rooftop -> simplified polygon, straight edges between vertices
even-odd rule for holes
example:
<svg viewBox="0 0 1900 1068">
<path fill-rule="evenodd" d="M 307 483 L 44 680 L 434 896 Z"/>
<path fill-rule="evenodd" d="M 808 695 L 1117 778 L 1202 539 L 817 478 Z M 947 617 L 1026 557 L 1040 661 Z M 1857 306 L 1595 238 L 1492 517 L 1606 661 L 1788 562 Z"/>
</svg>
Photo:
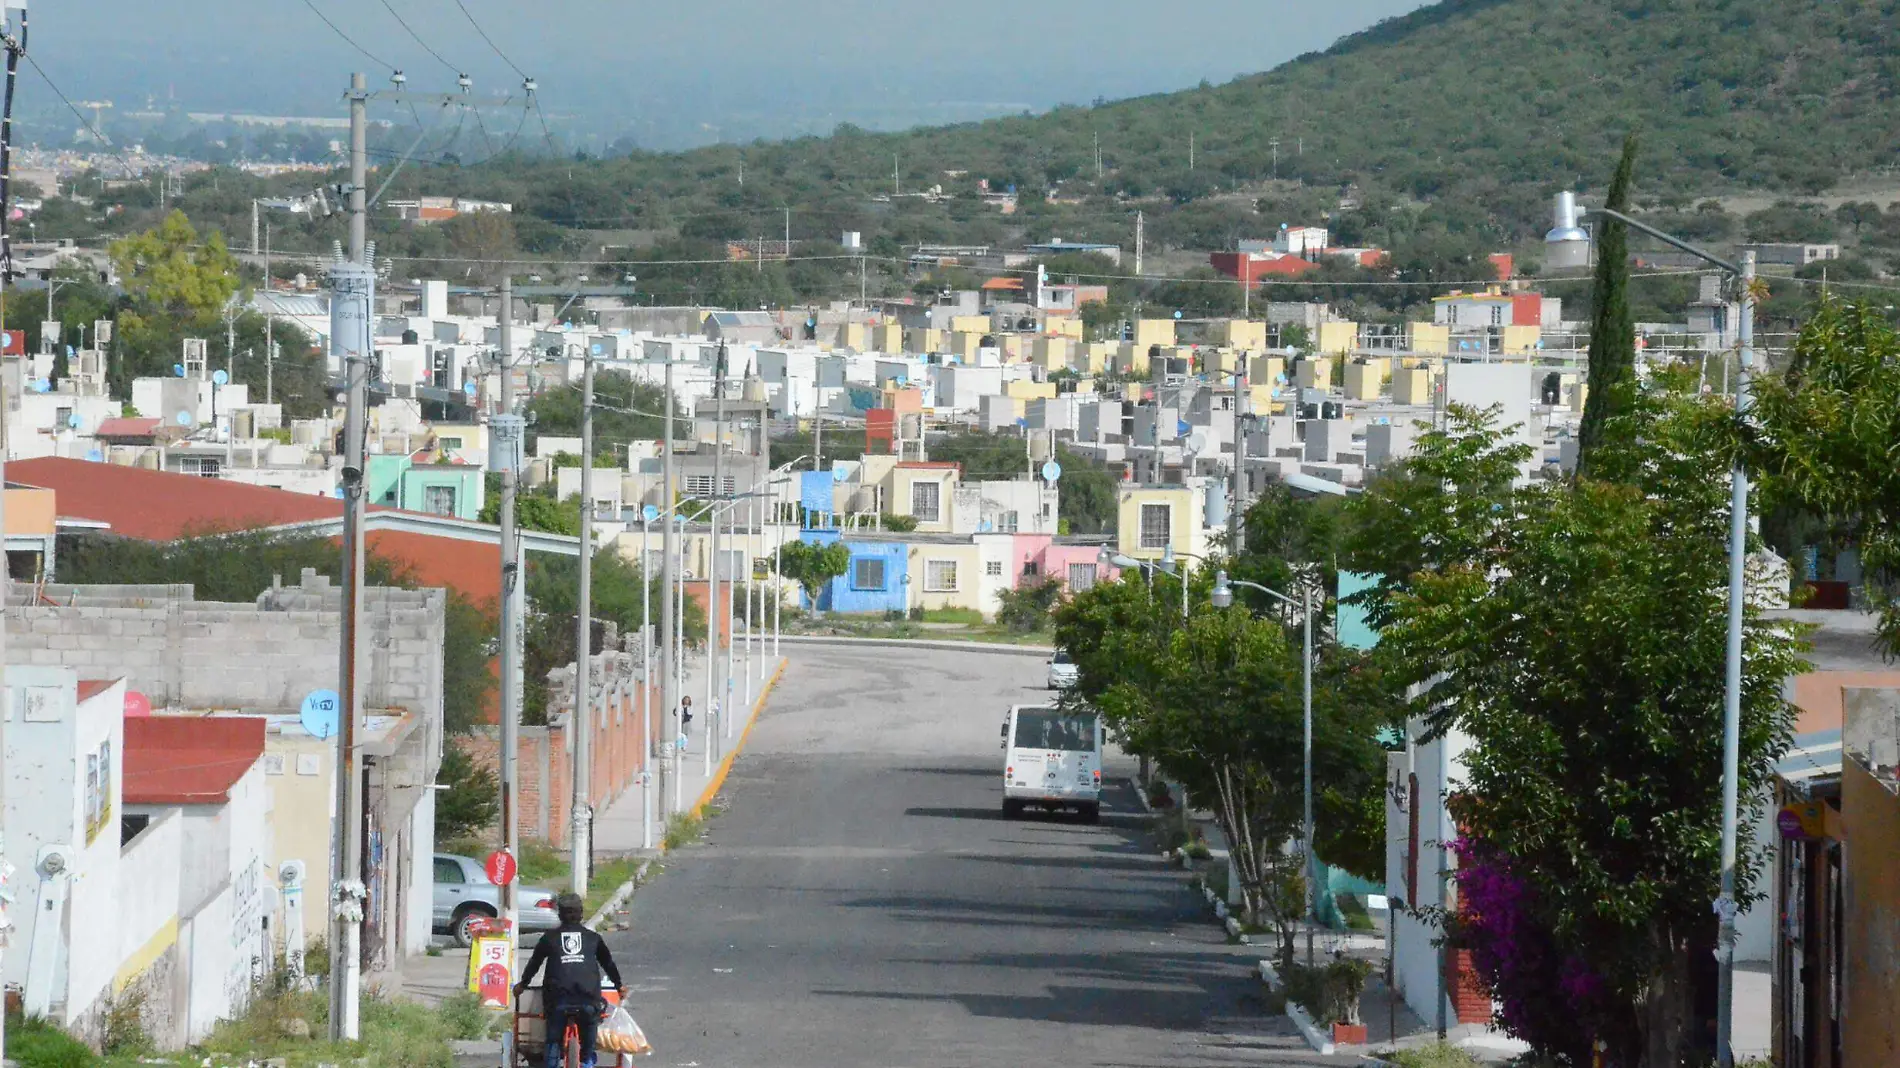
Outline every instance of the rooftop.
<svg viewBox="0 0 1900 1068">
<path fill-rule="evenodd" d="M 123 795 L 126 804 L 151 805 L 216 804 L 229 800 L 231 789 L 264 752 L 265 720 L 255 717 L 214 718 L 137 717 L 125 720 L 125 760 Z"/>
</svg>

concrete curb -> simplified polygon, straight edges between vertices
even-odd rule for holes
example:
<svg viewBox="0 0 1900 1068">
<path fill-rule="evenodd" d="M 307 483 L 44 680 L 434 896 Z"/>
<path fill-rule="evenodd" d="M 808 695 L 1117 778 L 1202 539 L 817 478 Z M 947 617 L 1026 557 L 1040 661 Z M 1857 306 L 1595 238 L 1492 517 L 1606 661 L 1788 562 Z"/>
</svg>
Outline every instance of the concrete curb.
<svg viewBox="0 0 1900 1068">
<path fill-rule="evenodd" d="M 645 879 L 654 862 L 652 857 L 643 860 L 633 876 L 618 887 L 605 903 L 588 920 L 586 925 L 590 928 L 598 928 L 607 916 L 624 905 L 638 887 Z"/>
<path fill-rule="evenodd" d="M 1331 1039 L 1319 1030 L 1302 1007 L 1289 1001 L 1286 1006 L 1286 1014 L 1300 1030 L 1311 1048 L 1322 1055 L 1334 1055 L 1338 1050 Z"/>
<path fill-rule="evenodd" d="M 884 638 L 860 638 L 844 636 L 802 636 L 782 635 L 780 640 L 790 644 L 852 646 L 870 648 L 882 647 L 924 649 L 969 652 L 987 652 L 1007 655 L 1046 658 L 1055 653 L 1054 647 L 1014 645 L 1003 643 L 922 639 Z"/>
<path fill-rule="evenodd" d="M 723 785 L 733 763 L 743 750 L 750 733 L 769 696 L 783 675 L 787 662 L 781 656 L 778 666 L 762 688 L 750 711 L 746 724 L 732 748 L 721 761 L 715 772 L 690 810 L 695 813 L 701 812 L 707 807 Z M 665 849 L 662 835 L 661 850 Z"/>
</svg>

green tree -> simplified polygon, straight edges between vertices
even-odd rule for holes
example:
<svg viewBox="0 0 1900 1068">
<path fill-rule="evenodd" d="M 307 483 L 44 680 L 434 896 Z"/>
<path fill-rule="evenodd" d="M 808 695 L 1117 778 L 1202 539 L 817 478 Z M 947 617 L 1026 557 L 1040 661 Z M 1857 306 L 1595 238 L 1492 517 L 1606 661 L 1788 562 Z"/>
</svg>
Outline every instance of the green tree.
<svg viewBox="0 0 1900 1068">
<path fill-rule="evenodd" d="M 1455 729 L 1471 737 L 1463 782 L 1449 800 L 1461 831 L 1461 894 L 1484 891 L 1471 875 L 1507 878 L 1524 888 L 1514 930 L 1487 928 L 1484 904 L 1452 926 L 1454 940 L 1487 963 L 1505 1026 L 1549 1054 L 1575 1059 L 1601 1038 L 1617 1064 L 1674 1066 L 1690 1053 L 1699 1033 L 1691 999 L 1693 955 L 1715 934 L 1710 908 L 1719 884 L 1723 698 L 1727 623 L 1724 479 L 1735 444 L 1727 411 L 1668 382 L 1666 390 L 1644 393 L 1606 422 L 1594 475 L 1518 490 L 1487 523 L 1439 522 L 1479 549 L 1438 568 L 1418 570 L 1393 595 L 1382 642 L 1402 664 L 1402 680 L 1427 684 L 1413 708 L 1434 734 Z M 1792 718 L 1780 686 L 1802 667 L 1794 637 L 1750 611 L 1744 631 L 1741 796 L 1761 797 L 1790 738 Z M 1530 976 L 1510 970 L 1533 932 L 1555 948 L 1548 967 Z M 1749 902 L 1761 862 L 1744 825 L 1738 893 Z M 1563 1003 L 1558 984 L 1572 993 L 1561 1016 L 1532 1011 L 1530 986 Z M 1440 487 L 1445 500 L 1417 502 L 1428 517 L 1456 515 L 1455 487 Z M 1465 432 L 1467 451 L 1495 452 L 1483 427 Z"/>
<path fill-rule="evenodd" d="M 819 612 L 819 601 L 824 586 L 832 580 L 845 574 L 850 566 L 850 551 L 844 544 L 836 541 L 822 545 L 813 542 L 794 541 L 783 544 L 778 553 L 778 574 L 799 584 L 815 615 Z"/>
<path fill-rule="evenodd" d="M 1890 592 L 1900 571 L 1900 470 L 1892 460 L 1900 448 L 1900 337 L 1879 306 L 1822 300 L 1797 337 L 1789 364 L 1783 375 L 1764 377 L 1756 382 L 1755 412 L 1760 431 L 1751 454 L 1764 475 L 1763 492 L 1769 502 L 1791 503 L 1811 511 L 1859 547 L 1870 590 L 1880 610 L 1879 639 L 1888 657 L 1900 655 L 1900 606 Z"/>
<path fill-rule="evenodd" d="M 177 360 L 179 338 L 194 335 L 208 337 L 222 326 L 219 319 L 223 308 L 239 289 L 238 265 L 217 230 L 201 236 L 182 211 L 174 210 L 152 229 L 111 243 L 109 256 L 125 290 L 127 303 L 119 318 L 118 346 L 126 353 L 131 375 L 161 374 Z"/>
<path fill-rule="evenodd" d="M 561 501 L 550 494 L 534 493 L 518 493 L 515 502 L 515 522 L 520 529 L 574 537 L 578 537 L 580 529 L 580 508 L 577 494 Z M 481 522 L 491 524 L 499 523 L 500 499 L 498 491 L 487 496 L 479 517 Z"/>
<path fill-rule="evenodd" d="M 571 557 L 535 553 L 529 557 L 527 595 L 531 608 L 524 635 L 524 672 L 528 681 L 524 699 L 524 722 L 544 723 L 549 704 L 559 705 L 565 696 L 554 697 L 547 692 L 547 672 L 575 662 L 578 615 L 578 559 Z M 649 622 L 656 634 L 665 600 L 659 576 L 647 579 L 637 564 L 613 552 L 595 552 L 590 577 L 590 616 L 596 621 L 611 621 L 623 637 L 638 638 L 642 617 L 643 582 Z M 687 598 L 682 626 L 690 642 L 706 634 L 705 612 L 698 601 Z"/>
<path fill-rule="evenodd" d="M 1628 404 L 1635 385 L 1635 337 L 1628 297 L 1629 273 L 1628 226 L 1607 215 L 1598 230 L 1597 261 L 1593 295 L 1595 306 L 1588 356 L 1587 397 L 1578 435 L 1579 455 L 1576 469 L 1580 475 L 1587 474 L 1596 449 L 1602 443 L 1604 425 Z M 1638 140 L 1633 133 L 1625 138 L 1622 154 L 1610 185 L 1606 208 L 1626 214 L 1630 209 Z"/>
<path fill-rule="evenodd" d="M 475 762 L 458 743 L 451 739 L 445 746 L 435 782 L 447 788 L 436 795 L 435 832 L 438 841 L 448 841 L 480 833 L 495 825 L 499 812 L 499 783 L 494 771 Z"/>
<path fill-rule="evenodd" d="M 1065 588 L 1061 579 L 1055 576 L 1045 576 L 1034 581 L 1026 581 L 1016 588 L 1002 591 L 999 595 L 1000 606 L 997 615 L 997 621 L 1017 633 L 1030 633 L 1042 630 L 1050 625 L 1052 611 L 1061 598 Z"/>
</svg>

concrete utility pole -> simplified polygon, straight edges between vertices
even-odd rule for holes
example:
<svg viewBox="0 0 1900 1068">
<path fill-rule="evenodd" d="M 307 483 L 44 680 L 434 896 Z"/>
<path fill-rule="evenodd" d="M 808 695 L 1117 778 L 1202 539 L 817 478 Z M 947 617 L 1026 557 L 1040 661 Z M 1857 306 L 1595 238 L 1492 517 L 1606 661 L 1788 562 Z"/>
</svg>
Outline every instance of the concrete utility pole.
<svg viewBox="0 0 1900 1068">
<path fill-rule="evenodd" d="M 10 204 L 10 173 L 13 105 L 19 58 L 26 50 L 27 18 L 25 3 L 21 0 L 16 23 L 9 10 L 1 40 L 6 52 L 4 99 L 0 104 L 0 323 L 4 323 L 4 291 L 12 273 L 10 238 L 7 233 Z M 0 565 L 0 697 L 10 693 L 3 684 L 6 671 L 5 607 L 10 587 L 10 573 Z M 0 769 L 6 773 L 0 775 L 0 860 L 5 857 L 5 780 L 12 772 L 5 759 L 5 720 L 10 718 L 10 708 L 7 715 L 0 717 Z M 5 430 L 7 403 L 4 385 L 4 376 L 0 376 L 0 485 L 4 485 L 4 472 L 8 446 Z M 4 1056 L 6 1034 L 4 1013 L 0 1011 L 0 1057 Z M 0 493 L 0 530 L 4 530 L 4 493 Z M 4 349 L 4 332 L 0 330 L 0 350 Z M 4 553 L 0 551 L 0 563 L 4 563 Z M 4 949 L 4 939 L 0 939 L 0 949 Z"/>
<path fill-rule="evenodd" d="M 1135 237 L 1135 264 L 1134 272 L 1138 279 L 1143 273 L 1145 226 L 1145 219 L 1143 211 L 1137 211 Z"/>
<path fill-rule="evenodd" d="M 365 899 L 362 841 L 363 801 L 358 743 L 362 712 L 360 627 L 363 599 L 367 384 L 371 357 L 374 273 L 359 262 L 332 264 L 332 350 L 340 359 L 347 390 L 341 479 L 344 509 L 339 670 L 335 823 L 332 830 L 333 915 L 335 922 L 331 940 L 331 1038 L 351 1042 L 360 1036 L 359 1019 L 361 954 L 360 935 Z"/>
<path fill-rule="evenodd" d="M 499 521 L 501 575 L 500 632 L 500 817 L 503 850 L 512 856 L 519 853 L 519 754 L 521 643 L 523 633 L 524 579 L 516 519 L 516 498 L 523 429 L 521 418 L 514 413 L 513 370 L 515 355 L 512 324 L 513 290 L 509 264 L 503 262 L 499 306 L 499 411 L 491 419 L 492 452 L 501 454 Z M 500 888 L 501 915 L 508 926 L 512 957 L 519 968 L 518 879 L 512 878 Z"/>
<path fill-rule="evenodd" d="M 716 352 L 714 373 L 715 381 L 714 402 L 715 406 L 713 504 L 709 517 L 711 521 L 708 566 L 707 629 L 707 713 L 710 717 L 715 706 L 720 710 L 717 718 L 723 718 L 728 710 L 719 702 L 718 669 L 721 659 L 718 650 L 718 612 L 720 565 L 719 510 L 722 502 L 730 503 L 724 485 L 724 394 L 728 349 L 722 341 Z M 713 718 L 708 718 L 706 727 L 703 759 L 707 776 L 711 775 L 713 739 L 721 727 Z"/>
<path fill-rule="evenodd" d="M 570 861 L 574 893 L 586 896 L 591 852 L 590 736 L 593 720 L 591 694 L 591 570 L 593 507 L 592 497 L 593 421 L 595 364 L 590 346 L 583 351 L 583 401 L 581 413 L 581 504 L 578 607 L 576 633 L 576 682 L 574 712 L 569 724 L 574 737 L 573 750 Z"/>
<path fill-rule="evenodd" d="M 263 258 L 264 275 L 266 332 L 265 358 L 266 366 L 266 404 L 274 403 L 274 358 L 275 354 L 274 331 L 274 301 L 271 294 L 270 253 L 270 230 L 268 220 L 265 225 L 265 240 Z"/>
<path fill-rule="evenodd" d="M 1244 350 L 1239 356 L 1242 366 L 1234 377 L 1233 468 L 1231 472 L 1231 504 L 1228 517 L 1228 550 L 1230 558 L 1237 561 L 1242 554 L 1242 515 L 1245 493 L 1245 464 L 1246 446 L 1243 428 L 1244 406 L 1247 398 L 1245 362 L 1247 358 Z"/>
<path fill-rule="evenodd" d="M 680 653 L 675 644 L 677 612 L 674 592 L 677 581 L 677 517 L 675 513 L 674 396 L 673 359 L 670 350 L 666 354 L 665 379 L 665 423 L 662 446 L 662 500 L 660 511 L 663 523 L 662 538 L 662 597 L 661 614 L 663 702 L 668 729 L 665 750 L 672 755 L 671 761 L 662 758 L 662 775 L 666 774 L 668 762 L 672 763 L 676 791 L 678 774 L 676 738 L 679 732 L 678 714 Z M 666 809 L 665 790 L 661 789 L 662 819 Z"/>
<path fill-rule="evenodd" d="M 350 256 L 353 262 L 363 262 L 366 240 L 367 129 L 366 114 L 368 95 L 366 76 L 360 72 L 351 75 L 351 87 L 349 92 L 351 169 L 348 195 Z"/>
<path fill-rule="evenodd" d="M 642 611 L 642 665 L 640 693 L 642 754 L 641 764 L 642 812 L 643 826 L 642 849 L 651 849 L 653 845 L 653 818 L 655 795 L 652 766 L 654 753 L 651 704 L 652 654 L 650 541 L 650 522 L 643 508 L 641 519 L 642 537 L 641 547 Z"/>
</svg>

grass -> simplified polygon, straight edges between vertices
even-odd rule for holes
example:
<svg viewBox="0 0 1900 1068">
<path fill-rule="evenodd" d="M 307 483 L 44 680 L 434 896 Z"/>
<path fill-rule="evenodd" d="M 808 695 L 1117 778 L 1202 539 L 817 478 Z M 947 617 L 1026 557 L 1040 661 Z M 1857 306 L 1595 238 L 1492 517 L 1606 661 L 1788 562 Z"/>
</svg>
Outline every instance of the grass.
<svg viewBox="0 0 1900 1068">
<path fill-rule="evenodd" d="M 1448 1044 L 1438 1043 L 1434 1045 L 1377 1054 L 1379 1058 L 1404 1068 L 1481 1068 L 1482 1063 L 1465 1050 Z"/>
<path fill-rule="evenodd" d="M 603 906 L 620 885 L 634 878 L 641 863 L 637 857 L 621 857 L 597 861 L 586 897 L 586 908 L 589 915 Z"/>
<path fill-rule="evenodd" d="M 981 614 L 969 609 L 932 610 L 957 614 L 955 618 L 938 619 L 931 613 L 925 613 L 925 620 L 932 622 L 957 622 L 966 624 L 956 629 L 925 628 L 911 621 L 890 621 L 873 617 L 828 615 L 821 620 L 807 619 L 797 629 L 787 627 L 789 632 L 808 635 L 825 635 L 870 638 L 968 641 L 999 644 L 1048 645 L 1053 643 L 1053 635 L 1048 631 L 1021 633 L 999 624 L 981 622 Z"/>
<path fill-rule="evenodd" d="M 670 851 L 682 848 L 698 840 L 704 830 L 705 818 L 699 811 L 674 814 L 668 821 L 663 840 L 666 849 Z"/>
<path fill-rule="evenodd" d="M 969 626 L 982 626 L 986 622 L 980 610 L 964 607 L 943 607 L 923 610 L 922 621 L 930 623 L 951 623 Z"/>
<path fill-rule="evenodd" d="M 1349 930 L 1360 931 L 1376 931 L 1376 925 L 1360 899 L 1355 895 L 1342 893 L 1335 896 L 1336 905 L 1346 921 Z"/>
<path fill-rule="evenodd" d="M 9 1014 L 6 1023 L 7 1053 L 11 1061 L 23 1068 L 86 1068 L 99 1062 L 90 1048 L 49 1021 L 39 1017 L 24 1018 Z"/>
</svg>

